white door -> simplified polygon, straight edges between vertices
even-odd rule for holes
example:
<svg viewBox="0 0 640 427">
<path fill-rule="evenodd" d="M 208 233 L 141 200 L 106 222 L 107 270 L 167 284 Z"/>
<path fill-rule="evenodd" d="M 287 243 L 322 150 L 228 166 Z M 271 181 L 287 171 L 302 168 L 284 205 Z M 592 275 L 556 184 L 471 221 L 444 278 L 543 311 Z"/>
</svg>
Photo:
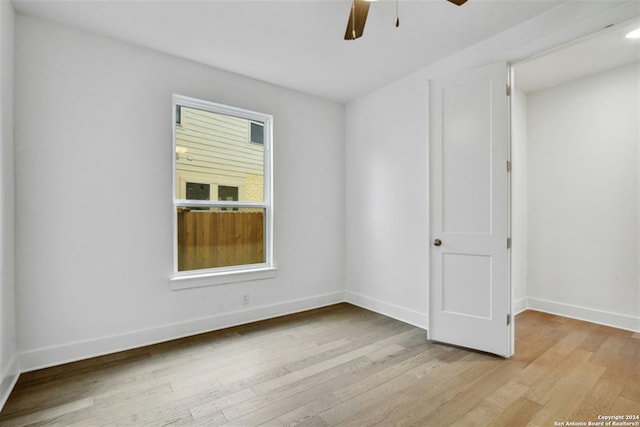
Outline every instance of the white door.
<svg viewBox="0 0 640 427">
<path fill-rule="evenodd" d="M 430 210 L 431 218 L 431 276 L 429 337 L 433 340 L 488 352 L 507 357 L 513 354 L 513 323 L 510 318 L 510 294 L 508 238 L 509 234 L 509 175 L 507 165 L 509 150 L 508 68 L 506 64 L 498 64 L 432 81 L 430 86 L 431 114 L 430 172 L 431 192 Z"/>
</svg>

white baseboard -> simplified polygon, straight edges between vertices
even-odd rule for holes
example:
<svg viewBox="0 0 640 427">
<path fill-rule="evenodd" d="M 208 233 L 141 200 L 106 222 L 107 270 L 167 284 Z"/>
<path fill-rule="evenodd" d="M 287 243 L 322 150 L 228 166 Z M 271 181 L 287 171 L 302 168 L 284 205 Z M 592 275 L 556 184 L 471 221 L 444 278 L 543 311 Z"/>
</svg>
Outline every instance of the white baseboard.
<svg viewBox="0 0 640 427">
<path fill-rule="evenodd" d="M 428 315 L 423 313 L 393 304 L 352 292 L 346 290 L 345 295 L 345 300 L 349 303 L 366 309 L 395 319 L 412 325 L 422 329 L 427 329 L 428 325 Z"/>
<path fill-rule="evenodd" d="M 527 302 L 527 298 L 522 298 L 513 302 L 513 315 L 516 315 L 524 311 L 528 308 Z"/>
<path fill-rule="evenodd" d="M 629 316 L 605 311 L 556 302 L 531 297 L 527 299 L 527 308 L 534 310 L 585 321 L 635 332 L 640 332 L 640 317 Z"/>
<path fill-rule="evenodd" d="M 101 338 L 24 352 L 19 355 L 19 365 L 21 373 L 112 353 L 167 341 L 201 333 L 213 331 L 312 309 L 344 302 L 344 292 L 336 292 L 277 304 L 252 308 L 163 326 L 151 329 L 135 331 Z"/>
<path fill-rule="evenodd" d="M 19 377 L 20 372 L 19 371 L 18 355 L 16 353 L 11 359 L 9 363 L 2 373 L 0 379 L 0 410 L 2 409 L 15 385 Z"/>
</svg>

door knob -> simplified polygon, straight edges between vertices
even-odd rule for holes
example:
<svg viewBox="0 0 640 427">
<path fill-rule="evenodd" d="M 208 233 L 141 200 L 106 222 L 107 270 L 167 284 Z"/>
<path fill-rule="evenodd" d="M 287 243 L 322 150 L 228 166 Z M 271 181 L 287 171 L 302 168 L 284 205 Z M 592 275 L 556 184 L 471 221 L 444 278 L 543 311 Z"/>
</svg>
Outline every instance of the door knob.
<svg viewBox="0 0 640 427">
<path fill-rule="evenodd" d="M 433 241 L 433 245 L 437 247 L 438 247 L 442 245 L 442 241 L 440 239 L 436 239 Z"/>
</svg>

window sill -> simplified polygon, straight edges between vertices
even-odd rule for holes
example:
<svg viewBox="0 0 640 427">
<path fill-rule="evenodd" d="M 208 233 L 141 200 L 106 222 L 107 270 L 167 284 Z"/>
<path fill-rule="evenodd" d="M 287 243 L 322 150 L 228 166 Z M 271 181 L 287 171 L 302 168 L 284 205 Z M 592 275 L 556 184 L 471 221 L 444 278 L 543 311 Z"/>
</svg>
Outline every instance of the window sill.
<svg viewBox="0 0 640 427">
<path fill-rule="evenodd" d="M 276 277 L 277 268 L 273 267 L 258 267 L 256 268 L 218 272 L 196 273 L 176 273 L 170 279 L 170 286 L 171 290 L 178 290 L 201 287 L 220 285 L 241 282 L 269 279 Z"/>
</svg>

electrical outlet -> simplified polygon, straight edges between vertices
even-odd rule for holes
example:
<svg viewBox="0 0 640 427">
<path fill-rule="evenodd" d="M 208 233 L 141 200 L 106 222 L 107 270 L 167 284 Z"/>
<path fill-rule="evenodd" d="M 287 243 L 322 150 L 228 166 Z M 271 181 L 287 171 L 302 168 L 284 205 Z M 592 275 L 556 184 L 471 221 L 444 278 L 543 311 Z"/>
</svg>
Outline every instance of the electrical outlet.
<svg viewBox="0 0 640 427">
<path fill-rule="evenodd" d="M 242 299 L 242 305 L 246 305 L 249 304 L 250 300 L 250 296 L 249 293 L 244 293 Z"/>
</svg>

